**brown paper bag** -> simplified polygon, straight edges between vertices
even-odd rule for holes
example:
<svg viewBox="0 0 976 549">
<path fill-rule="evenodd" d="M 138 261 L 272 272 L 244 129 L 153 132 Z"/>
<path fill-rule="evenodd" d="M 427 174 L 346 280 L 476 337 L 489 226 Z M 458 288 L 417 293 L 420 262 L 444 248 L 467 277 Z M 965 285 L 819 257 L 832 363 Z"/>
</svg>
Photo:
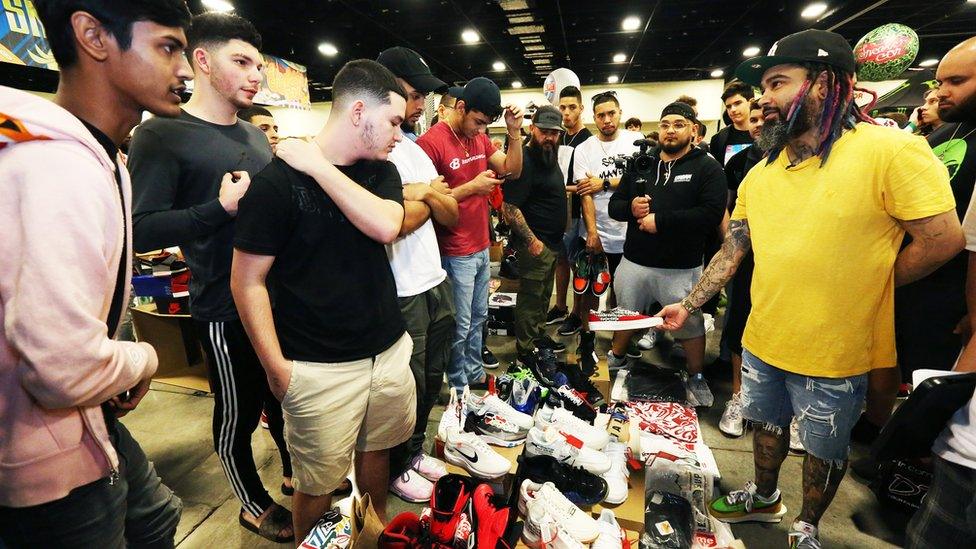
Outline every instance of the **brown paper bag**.
<svg viewBox="0 0 976 549">
<path fill-rule="evenodd" d="M 369 494 L 365 494 L 360 498 L 354 498 L 352 506 L 352 513 L 351 520 L 352 524 L 351 549 L 373 549 L 377 547 L 379 537 L 385 527 L 373 509 Z"/>
</svg>

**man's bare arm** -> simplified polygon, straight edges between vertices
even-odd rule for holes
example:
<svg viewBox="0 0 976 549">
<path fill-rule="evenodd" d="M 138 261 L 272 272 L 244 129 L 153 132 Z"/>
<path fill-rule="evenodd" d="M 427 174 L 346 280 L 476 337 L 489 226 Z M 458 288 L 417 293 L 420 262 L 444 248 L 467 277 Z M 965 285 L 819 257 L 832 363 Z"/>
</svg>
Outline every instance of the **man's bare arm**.
<svg viewBox="0 0 976 549">
<path fill-rule="evenodd" d="M 537 238 L 529 227 L 520 208 L 510 203 L 504 202 L 502 208 L 502 214 L 506 223 L 510 228 L 513 234 L 527 246 L 533 242 Z"/>
<path fill-rule="evenodd" d="M 901 286 L 918 280 L 930 274 L 961 251 L 965 245 L 965 240 L 956 211 L 954 209 L 937 215 L 909 221 L 898 220 L 899 225 L 912 237 L 912 242 L 898 254 L 894 267 L 896 286 Z"/>
<path fill-rule="evenodd" d="M 731 280 L 741 261 L 751 248 L 751 236 L 747 219 L 729 221 L 728 231 L 719 251 L 705 269 L 699 281 L 686 299 L 686 302 L 695 308 L 700 308 L 717 293 Z"/>
</svg>

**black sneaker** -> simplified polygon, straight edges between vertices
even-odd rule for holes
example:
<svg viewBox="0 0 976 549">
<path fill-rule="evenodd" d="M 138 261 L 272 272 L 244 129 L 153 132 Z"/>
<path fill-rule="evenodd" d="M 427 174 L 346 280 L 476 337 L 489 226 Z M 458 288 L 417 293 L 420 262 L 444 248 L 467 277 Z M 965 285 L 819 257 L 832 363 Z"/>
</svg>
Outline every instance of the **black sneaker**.
<svg viewBox="0 0 976 549">
<path fill-rule="evenodd" d="M 470 411 L 467 416 L 463 427 L 463 431 L 477 434 L 489 444 L 504 447 L 513 447 L 525 441 L 528 430 L 523 430 L 513 423 L 492 412 L 487 412 L 480 415 Z"/>
<path fill-rule="evenodd" d="M 511 396 L 513 382 L 513 378 L 508 375 L 503 375 L 495 378 L 495 390 L 499 398 L 504 402 L 508 402 Z"/>
<path fill-rule="evenodd" d="M 557 329 L 557 334 L 564 336 L 572 335 L 580 331 L 582 324 L 581 318 L 576 313 L 570 313 Z"/>
<path fill-rule="evenodd" d="M 540 348 L 545 347 L 550 349 L 557 353 L 559 352 L 563 352 L 566 350 L 566 346 L 564 343 L 554 340 L 547 335 L 535 340 L 535 345 Z"/>
<path fill-rule="evenodd" d="M 492 352 L 487 346 L 483 346 L 482 351 L 482 356 L 483 364 L 485 368 L 493 369 L 499 367 L 499 361 Z"/>
<path fill-rule="evenodd" d="M 501 277 L 516 280 L 520 278 L 520 274 L 516 255 L 511 254 L 502 259 L 499 275 Z"/>
<path fill-rule="evenodd" d="M 631 340 L 628 344 L 626 351 L 626 357 L 634 359 L 642 359 L 642 352 L 636 344 Z"/>
<path fill-rule="evenodd" d="M 474 390 L 489 390 L 493 382 L 494 376 L 487 373 L 483 381 L 468 384 L 469 389 Z"/>
<path fill-rule="evenodd" d="M 569 313 L 567 308 L 560 309 L 554 306 L 548 311 L 545 323 L 546 325 L 550 325 L 555 324 L 564 320 L 568 317 Z"/>
<path fill-rule="evenodd" d="M 575 504 L 581 506 L 590 506 L 600 502 L 607 496 L 608 486 L 604 479 L 580 467 L 574 467 L 558 461 L 551 456 L 545 455 L 537 456 L 523 456 L 519 472 L 532 482 L 542 484 L 546 482 L 552 482 L 559 491 Z"/>
<path fill-rule="evenodd" d="M 553 407 L 562 407 L 569 411 L 575 416 L 592 424 L 597 414 L 596 408 L 588 401 L 583 393 L 572 387 L 566 374 L 562 372 L 557 372 L 554 376 L 556 384 L 547 396 L 547 403 Z"/>
<path fill-rule="evenodd" d="M 598 408 L 606 404 L 605 398 L 592 382 L 590 378 L 584 374 L 579 366 L 575 364 L 567 363 L 561 366 L 560 371 L 565 374 L 571 387 L 583 395 L 592 407 Z"/>
<path fill-rule="evenodd" d="M 589 331 L 584 331 L 580 333 L 580 342 L 576 352 L 581 370 L 588 378 L 596 374 L 598 358 L 595 351 L 595 332 Z"/>
<path fill-rule="evenodd" d="M 540 384 L 545 387 L 554 388 L 557 386 L 554 378 L 558 371 L 558 366 L 553 349 L 546 348 L 537 348 L 527 357 L 529 361 L 528 365 L 530 370 Z"/>
</svg>

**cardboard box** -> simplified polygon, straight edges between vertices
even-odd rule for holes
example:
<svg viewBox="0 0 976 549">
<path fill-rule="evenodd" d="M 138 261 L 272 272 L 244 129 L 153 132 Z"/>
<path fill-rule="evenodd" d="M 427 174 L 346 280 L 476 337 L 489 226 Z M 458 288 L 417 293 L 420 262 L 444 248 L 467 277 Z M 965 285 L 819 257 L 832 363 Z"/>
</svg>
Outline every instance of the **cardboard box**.
<svg viewBox="0 0 976 549">
<path fill-rule="evenodd" d="M 153 381 L 160 382 L 200 391 L 211 392 L 203 350 L 197 338 L 189 315 L 171 315 L 158 313 L 155 304 L 146 304 L 130 308 L 136 340 L 150 344 L 156 351 L 160 363 Z"/>
</svg>

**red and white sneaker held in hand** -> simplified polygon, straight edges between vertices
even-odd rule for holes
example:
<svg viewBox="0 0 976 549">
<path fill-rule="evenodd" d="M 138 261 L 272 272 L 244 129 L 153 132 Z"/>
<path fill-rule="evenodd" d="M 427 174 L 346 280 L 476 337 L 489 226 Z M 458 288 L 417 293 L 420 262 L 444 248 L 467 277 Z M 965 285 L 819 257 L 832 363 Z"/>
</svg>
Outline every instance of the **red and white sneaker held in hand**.
<svg viewBox="0 0 976 549">
<path fill-rule="evenodd" d="M 663 318 L 650 316 L 619 307 L 606 311 L 597 311 L 591 310 L 589 314 L 589 329 L 595 331 L 610 331 L 633 330 L 649 328 L 662 325 L 663 323 Z"/>
</svg>

